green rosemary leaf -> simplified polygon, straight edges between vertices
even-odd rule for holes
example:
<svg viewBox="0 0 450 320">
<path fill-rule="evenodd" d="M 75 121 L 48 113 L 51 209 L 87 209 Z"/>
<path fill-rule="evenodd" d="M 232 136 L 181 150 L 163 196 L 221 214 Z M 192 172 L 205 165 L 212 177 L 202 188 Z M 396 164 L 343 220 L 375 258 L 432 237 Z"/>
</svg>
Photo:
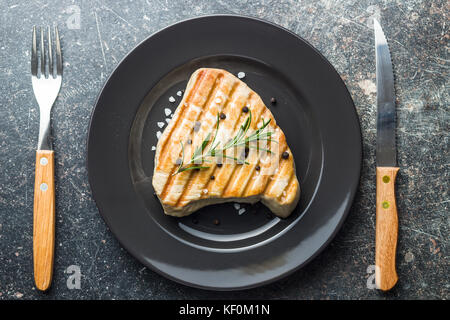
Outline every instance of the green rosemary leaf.
<svg viewBox="0 0 450 320">
<path fill-rule="evenodd" d="M 251 135 L 250 134 L 248 138 L 251 138 L 259 135 L 267 126 L 271 121 L 271 119 L 269 119 L 266 123 L 263 118 L 262 121 L 263 121 L 263 125 L 259 128 L 253 133 Z"/>
<path fill-rule="evenodd" d="M 225 150 L 231 147 L 236 144 L 240 137 L 243 133 L 243 127 L 241 126 L 238 131 L 238 132 L 235 137 L 226 143 L 223 149 Z"/>
<path fill-rule="evenodd" d="M 206 146 L 209 142 L 211 135 L 211 133 L 208 133 L 208 134 L 204 140 L 203 141 L 201 145 L 196 148 L 191 158 L 191 163 L 193 163 L 196 158 L 202 154 Z"/>
<path fill-rule="evenodd" d="M 220 143 L 219 141 L 211 148 L 214 152 L 215 150 Z"/>
<path fill-rule="evenodd" d="M 252 113 L 250 109 L 249 110 L 249 115 L 248 119 L 247 123 L 248 121 L 245 131 L 246 134 L 247 132 L 250 127 L 252 119 Z"/>
<path fill-rule="evenodd" d="M 213 140 L 211 144 L 211 146 L 210 150 L 214 150 L 212 149 L 216 147 L 213 147 L 213 146 L 216 139 L 219 127 L 220 119 L 219 113 L 217 113 L 217 117 L 216 128 Z"/>
<path fill-rule="evenodd" d="M 207 137 L 206 137 L 202 143 L 201 147 L 201 151 L 203 152 L 207 145 L 210 141 L 211 133 L 208 133 Z"/>
<path fill-rule="evenodd" d="M 206 169 L 211 167 L 208 166 L 193 166 L 189 167 L 184 167 L 179 170 L 179 172 L 182 172 L 190 170 L 199 169 Z"/>
<path fill-rule="evenodd" d="M 267 122 L 262 118 L 263 125 L 250 135 L 246 137 L 247 133 L 251 126 L 252 118 L 251 110 L 249 110 L 249 115 L 242 125 L 240 127 L 236 135 L 225 144 L 221 149 L 216 150 L 220 143 L 220 141 L 216 142 L 220 121 L 220 116 L 218 112 L 217 117 L 217 121 L 213 138 L 211 140 L 211 133 L 209 133 L 199 146 L 195 150 L 189 163 L 185 166 L 183 166 L 184 162 L 184 145 L 180 142 L 182 149 L 183 158 L 179 167 L 175 174 L 189 170 L 209 168 L 209 166 L 196 165 L 196 164 L 211 163 L 212 161 L 206 158 L 219 156 L 234 160 L 241 164 L 250 164 L 247 161 L 230 156 L 228 156 L 223 152 L 232 147 L 247 146 L 250 148 L 265 151 L 269 153 L 273 153 L 271 150 L 257 146 L 251 146 L 249 142 L 268 141 L 272 142 L 271 137 L 274 132 L 262 132 L 267 127 L 271 120 L 270 118 Z M 209 149 L 205 154 L 204 152 L 209 143 L 210 145 Z"/>
<path fill-rule="evenodd" d="M 268 140 L 263 138 L 269 138 L 273 133 L 271 132 L 263 132 L 256 136 L 250 136 L 245 139 L 244 142 L 248 143 L 249 142 L 263 140 Z"/>
<path fill-rule="evenodd" d="M 266 151 L 268 153 L 274 153 L 270 150 L 265 148 L 263 148 L 256 146 L 249 145 L 247 146 L 251 149 L 255 149 L 259 151 Z"/>
</svg>

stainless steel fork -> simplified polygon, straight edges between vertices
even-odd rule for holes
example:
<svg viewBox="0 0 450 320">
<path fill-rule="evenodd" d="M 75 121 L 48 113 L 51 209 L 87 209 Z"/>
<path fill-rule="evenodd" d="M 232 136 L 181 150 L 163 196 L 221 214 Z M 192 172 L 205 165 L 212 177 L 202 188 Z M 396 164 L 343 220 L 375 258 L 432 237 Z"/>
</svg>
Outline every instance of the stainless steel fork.
<svg viewBox="0 0 450 320">
<path fill-rule="evenodd" d="M 40 290 L 47 290 L 51 284 L 53 269 L 55 234 L 55 198 L 54 175 L 54 152 L 51 148 L 50 133 L 51 129 L 50 122 L 51 110 L 60 90 L 62 79 L 62 56 L 59 35 L 57 27 L 54 28 L 54 43 L 51 34 L 50 27 L 47 27 L 47 51 L 44 45 L 44 30 L 40 27 L 40 44 L 38 50 L 36 27 L 33 27 L 31 62 L 32 86 L 40 110 L 40 126 L 38 144 L 36 154 L 34 200 L 33 229 L 33 246 L 34 276 L 36 287 Z"/>
</svg>

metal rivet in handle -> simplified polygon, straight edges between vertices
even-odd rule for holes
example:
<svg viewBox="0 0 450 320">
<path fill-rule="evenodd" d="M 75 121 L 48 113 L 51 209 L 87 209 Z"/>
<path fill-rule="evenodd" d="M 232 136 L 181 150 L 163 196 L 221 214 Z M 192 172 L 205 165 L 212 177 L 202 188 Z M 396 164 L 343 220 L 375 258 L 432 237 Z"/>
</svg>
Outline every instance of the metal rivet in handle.
<svg viewBox="0 0 450 320">
<path fill-rule="evenodd" d="M 42 183 L 40 186 L 40 188 L 42 191 L 46 191 L 48 189 L 48 185 L 46 183 Z"/>
<path fill-rule="evenodd" d="M 388 201 L 384 201 L 382 204 L 382 207 L 385 209 L 389 208 L 389 206 L 390 206 Z"/>
<path fill-rule="evenodd" d="M 47 165 L 48 163 L 48 159 L 46 157 L 42 157 L 40 160 L 40 164 L 43 166 Z"/>
<path fill-rule="evenodd" d="M 382 181 L 385 183 L 389 183 L 390 179 L 390 177 L 386 175 L 384 177 L 383 175 Z"/>
</svg>

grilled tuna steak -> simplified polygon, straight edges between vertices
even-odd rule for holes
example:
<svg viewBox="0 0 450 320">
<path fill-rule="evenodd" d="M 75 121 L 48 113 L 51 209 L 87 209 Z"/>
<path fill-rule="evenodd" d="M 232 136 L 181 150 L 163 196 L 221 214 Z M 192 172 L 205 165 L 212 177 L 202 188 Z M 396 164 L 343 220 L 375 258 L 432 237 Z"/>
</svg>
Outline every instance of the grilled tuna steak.
<svg viewBox="0 0 450 320">
<path fill-rule="evenodd" d="M 193 73 L 188 83 L 183 97 L 170 122 L 159 139 L 156 150 L 152 184 L 166 214 L 179 217 L 187 215 L 207 205 L 228 202 L 254 203 L 260 201 L 279 217 L 287 217 L 297 205 L 300 194 L 299 183 L 296 174 L 293 156 L 287 144 L 285 135 L 277 125 L 270 110 L 266 107 L 260 97 L 243 82 L 226 70 L 202 68 Z M 194 164 L 189 163 L 196 155 L 206 154 L 210 154 Z M 234 148 L 229 148 L 218 156 L 221 150 L 233 143 L 233 137 L 235 142 Z M 251 139 L 259 130 L 257 145 Z M 243 129 L 246 125 L 248 130 L 243 137 Z M 238 135 L 242 140 L 235 140 Z"/>
</svg>

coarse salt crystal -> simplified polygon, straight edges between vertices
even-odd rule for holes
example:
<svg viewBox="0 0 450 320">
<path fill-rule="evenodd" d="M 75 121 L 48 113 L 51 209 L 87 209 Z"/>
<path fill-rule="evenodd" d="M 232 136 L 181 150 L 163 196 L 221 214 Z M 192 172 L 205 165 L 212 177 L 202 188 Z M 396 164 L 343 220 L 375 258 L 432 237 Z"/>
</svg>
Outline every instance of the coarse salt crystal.
<svg viewBox="0 0 450 320">
<path fill-rule="evenodd" d="M 156 150 L 156 148 L 157 147 L 153 146 L 151 148 L 152 151 Z"/>
<path fill-rule="evenodd" d="M 158 127 L 160 128 L 164 127 L 165 123 L 163 122 L 157 122 Z"/>
<path fill-rule="evenodd" d="M 222 103 L 222 99 L 219 97 L 218 96 L 215 100 L 215 103 L 218 104 Z"/>
<path fill-rule="evenodd" d="M 197 132 L 199 131 L 201 126 L 201 122 L 200 121 L 196 121 L 194 125 L 194 131 Z"/>
<path fill-rule="evenodd" d="M 239 79 L 241 79 L 245 77 L 245 73 L 243 72 L 239 72 L 237 76 L 238 76 Z"/>
<path fill-rule="evenodd" d="M 167 108 L 165 108 L 164 111 L 165 111 L 165 115 L 168 116 L 172 113 L 171 109 Z"/>
<path fill-rule="evenodd" d="M 160 139 L 161 135 L 162 135 L 161 131 L 157 131 L 156 133 L 157 139 Z"/>
<path fill-rule="evenodd" d="M 177 96 L 182 96 L 182 91 L 178 91 L 177 94 Z"/>
<path fill-rule="evenodd" d="M 209 193 L 208 192 L 208 189 L 204 189 L 201 191 L 205 194 Z"/>
<path fill-rule="evenodd" d="M 239 215 L 241 215 L 247 210 L 245 208 L 241 208 L 238 212 Z"/>
<path fill-rule="evenodd" d="M 171 119 L 170 118 L 166 118 L 165 120 L 168 124 L 169 123 Z"/>
<path fill-rule="evenodd" d="M 172 96 L 169 97 L 169 102 L 173 103 L 174 101 L 175 103 L 175 98 Z"/>
<path fill-rule="evenodd" d="M 240 208 L 240 204 L 238 203 L 234 203 L 234 208 L 237 210 L 241 209 Z"/>
</svg>

